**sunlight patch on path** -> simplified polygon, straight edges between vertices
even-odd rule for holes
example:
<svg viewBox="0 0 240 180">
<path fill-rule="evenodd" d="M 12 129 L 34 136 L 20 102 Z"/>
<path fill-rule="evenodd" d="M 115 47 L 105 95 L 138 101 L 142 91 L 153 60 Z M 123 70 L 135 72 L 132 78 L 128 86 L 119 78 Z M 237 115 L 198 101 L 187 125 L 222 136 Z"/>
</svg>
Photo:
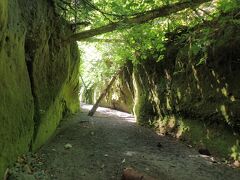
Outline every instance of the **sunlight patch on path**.
<svg viewBox="0 0 240 180">
<path fill-rule="evenodd" d="M 116 110 L 111 109 L 102 107 L 98 107 L 96 112 L 97 114 L 95 115 L 106 116 L 112 116 L 110 117 L 114 116 L 120 118 L 124 121 L 130 122 L 132 123 L 136 123 L 136 121 L 133 115 L 125 112 L 123 112 Z M 84 111 L 90 111 L 93 106 L 94 105 L 92 105 L 81 103 L 81 109 Z"/>
</svg>

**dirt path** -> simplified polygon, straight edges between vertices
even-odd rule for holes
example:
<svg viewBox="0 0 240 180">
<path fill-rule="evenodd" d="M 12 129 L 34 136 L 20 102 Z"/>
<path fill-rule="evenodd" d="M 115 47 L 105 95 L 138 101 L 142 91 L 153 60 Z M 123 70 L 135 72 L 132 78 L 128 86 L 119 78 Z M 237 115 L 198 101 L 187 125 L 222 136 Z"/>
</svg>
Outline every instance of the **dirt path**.
<svg viewBox="0 0 240 180">
<path fill-rule="evenodd" d="M 43 158 L 43 163 L 42 167 L 46 172 L 51 180 L 101 180 L 120 179 L 123 168 L 130 167 L 161 180 L 173 179 L 180 180 L 195 179 L 218 180 L 239 179 L 240 175 L 240 170 L 231 168 L 217 163 L 214 163 L 202 157 L 193 149 L 189 148 L 185 145 L 169 137 L 162 137 L 157 135 L 149 129 L 141 127 L 135 124 L 132 116 L 128 114 L 103 108 L 99 108 L 94 117 L 88 117 L 86 111 L 68 118 L 60 127 L 56 136 L 37 153 Z M 64 147 L 68 143 L 73 146 L 68 149 Z M 83 108 L 86 109 L 90 106 L 84 105 Z"/>
</svg>

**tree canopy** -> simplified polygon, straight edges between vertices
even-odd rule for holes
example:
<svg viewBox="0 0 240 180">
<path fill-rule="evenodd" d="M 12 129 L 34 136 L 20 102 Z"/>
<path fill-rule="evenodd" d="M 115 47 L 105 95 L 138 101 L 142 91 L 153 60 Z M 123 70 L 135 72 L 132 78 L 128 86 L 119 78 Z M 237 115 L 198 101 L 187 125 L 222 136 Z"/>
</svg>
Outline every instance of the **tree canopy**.
<svg viewBox="0 0 240 180">
<path fill-rule="evenodd" d="M 134 26 L 135 25 L 145 23 L 151 20 L 153 20 L 160 17 L 164 17 L 188 8 L 194 8 L 205 2 L 209 2 L 211 0 L 197 0 L 193 1 L 189 1 L 176 3 L 170 5 L 166 5 L 161 7 L 140 13 L 138 13 L 132 17 L 130 17 L 127 15 L 120 15 L 118 16 L 122 19 L 116 22 L 112 22 L 106 25 L 81 32 L 78 33 L 70 36 L 67 40 L 70 41 L 75 41 L 84 39 L 98 35 L 109 32 L 111 32 L 118 29 L 122 29 Z M 117 14 L 112 14 L 115 15 Z M 121 18 L 124 17 L 126 18 Z"/>
<path fill-rule="evenodd" d="M 89 43 L 101 52 L 101 61 L 97 61 L 87 62 L 84 67 L 85 73 L 84 79 L 94 78 L 101 82 L 104 77 L 109 77 L 127 60 L 131 60 L 134 64 L 150 56 L 159 61 L 163 59 L 164 44 L 167 39 L 166 34 L 181 27 L 185 27 L 190 28 L 202 23 L 212 20 L 217 17 L 222 13 L 228 12 L 240 6 L 239 0 L 113 0 L 54 0 L 57 13 L 68 21 L 73 26 L 74 32 L 63 39 L 67 42 L 79 41 L 89 47 Z M 195 52 L 199 47 L 203 47 L 199 39 L 200 44 L 195 47 Z M 86 66 L 89 66 L 89 71 L 87 71 Z M 207 40 L 206 38 L 203 43 L 206 44 Z M 94 68 L 99 70 L 94 72 Z"/>
</svg>

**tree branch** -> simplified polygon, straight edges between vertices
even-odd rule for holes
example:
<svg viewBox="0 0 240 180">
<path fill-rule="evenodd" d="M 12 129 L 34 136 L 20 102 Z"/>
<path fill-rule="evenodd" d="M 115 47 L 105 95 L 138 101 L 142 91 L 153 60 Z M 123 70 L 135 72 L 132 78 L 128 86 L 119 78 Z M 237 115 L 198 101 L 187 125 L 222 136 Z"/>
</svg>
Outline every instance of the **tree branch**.
<svg viewBox="0 0 240 180">
<path fill-rule="evenodd" d="M 105 43 L 122 43 L 126 42 L 122 39 L 107 39 L 103 38 L 105 39 L 95 38 L 86 38 L 88 39 L 83 39 L 79 41 L 93 42 L 94 44 L 94 42 Z"/>
<path fill-rule="evenodd" d="M 118 29 L 131 27 L 137 24 L 142 24 L 154 19 L 161 17 L 164 17 L 188 8 L 192 8 L 197 7 L 203 3 L 213 1 L 211 0 L 191 0 L 193 1 L 189 1 L 177 3 L 170 5 L 164 6 L 153 10 L 147 11 L 134 17 L 125 19 L 124 20 L 108 24 L 104 26 L 74 34 L 67 38 L 66 40 L 67 42 L 78 41 L 92 37 L 98 35 L 113 31 Z"/>
</svg>

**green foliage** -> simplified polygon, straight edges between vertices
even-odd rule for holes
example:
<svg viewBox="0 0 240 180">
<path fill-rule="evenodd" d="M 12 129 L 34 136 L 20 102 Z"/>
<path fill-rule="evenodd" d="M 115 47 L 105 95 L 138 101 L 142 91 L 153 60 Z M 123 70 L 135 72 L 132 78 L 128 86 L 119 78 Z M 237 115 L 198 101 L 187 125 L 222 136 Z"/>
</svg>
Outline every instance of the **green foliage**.
<svg viewBox="0 0 240 180">
<path fill-rule="evenodd" d="M 190 53 L 192 57 L 195 57 L 200 56 L 198 57 L 199 61 L 194 65 L 198 66 L 202 64 L 205 64 L 207 59 L 207 51 L 209 47 L 213 42 L 214 41 L 211 36 L 211 33 L 213 33 L 213 29 L 208 28 L 204 28 L 199 31 L 201 32 L 198 32 L 188 33 L 188 40 L 187 40 L 190 45 L 189 51 L 189 55 Z"/>
<path fill-rule="evenodd" d="M 240 1 L 238 0 L 221 0 L 219 1 L 218 2 L 218 9 L 222 12 L 226 13 L 227 12 L 234 11 L 236 9 L 240 7 Z"/>
<path fill-rule="evenodd" d="M 119 47 L 115 47 L 115 45 L 107 44 L 103 43 L 98 45 L 94 44 L 88 45 L 84 43 L 80 43 L 79 46 L 83 51 L 83 55 L 82 56 L 83 62 L 81 66 L 82 76 L 82 78 L 84 82 L 83 86 L 85 86 L 84 88 L 89 90 L 93 87 L 101 86 L 105 83 L 103 82 L 108 82 L 113 75 L 117 72 L 124 63 L 123 59 L 119 58 L 119 54 L 124 53 L 123 48 Z M 119 53 L 114 53 L 117 49 Z"/>
<path fill-rule="evenodd" d="M 170 32 L 176 31 L 182 27 L 188 27 L 185 29 L 190 29 L 198 25 L 212 20 L 218 16 L 220 11 L 232 10 L 239 6 L 238 0 L 229 1 L 221 0 L 220 1 L 212 2 L 206 4 L 197 9 L 187 9 L 178 13 L 173 14 L 168 17 L 159 18 L 144 24 L 135 26 L 126 30 L 127 29 L 121 29 L 117 31 L 100 36 L 99 38 L 108 39 L 119 39 L 123 42 L 103 43 L 95 43 L 95 47 L 101 52 L 101 57 L 97 60 L 89 60 L 90 57 L 86 57 L 83 66 L 83 78 L 89 88 L 93 86 L 109 80 L 109 79 L 124 63 L 124 62 L 129 60 L 136 64 L 137 64 L 150 58 L 159 61 L 164 60 L 164 54 L 166 43 L 168 40 L 166 35 Z M 87 29 L 104 25 L 137 15 L 138 13 L 153 9 L 160 6 L 175 3 L 180 1 L 172 0 L 118 0 L 114 1 L 106 0 L 84 0 L 82 4 L 78 6 L 79 12 L 78 10 L 80 20 L 85 20 L 91 22 L 91 24 Z M 211 37 L 214 29 L 208 28 L 201 28 L 200 36 L 197 34 L 186 32 L 185 36 L 181 33 L 178 40 L 180 42 L 190 44 L 189 53 L 193 56 L 200 56 L 199 61 L 194 64 L 198 66 L 206 63 L 206 52 L 209 47 L 214 41 Z M 85 9 L 87 12 L 83 16 Z"/>
<path fill-rule="evenodd" d="M 138 63 L 141 60 L 145 60 L 149 57 L 154 57 L 152 58 L 158 59 L 159 57 L 158 53 L 159 55 L 164 49 L 164 43 L 166 39 L 165 37 L 164 24 L 160 24 L 152 25 L 152 23 L 146 23 L 148 24 L 139 25 L 134 27 L 130 30 L 128 34 L 125 34 L 125 38 L 127 42 L 127 43 L 130 47 L 132 52 L 135 56 L 134 55 L 132 59 L 134 63 Z"/>
</svg>

